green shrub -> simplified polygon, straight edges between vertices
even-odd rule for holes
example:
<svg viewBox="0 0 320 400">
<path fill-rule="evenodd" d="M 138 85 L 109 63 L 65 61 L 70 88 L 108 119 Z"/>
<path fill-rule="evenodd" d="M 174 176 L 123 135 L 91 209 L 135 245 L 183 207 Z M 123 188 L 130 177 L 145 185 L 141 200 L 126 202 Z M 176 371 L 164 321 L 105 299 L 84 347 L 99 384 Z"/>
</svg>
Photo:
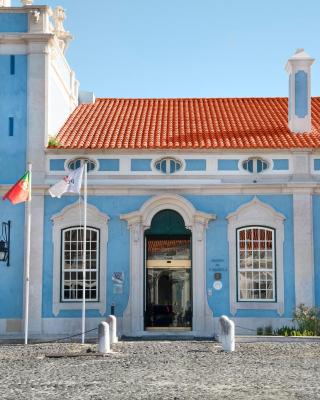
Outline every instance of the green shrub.
<svg viewBox="0 0 320 400">
<path fill-rule="evenodd" d="M 274 331 L 273 334 L 283 336 L 309 336 L 320 335 L 320 309 L 315 307 L 306 307 L 303 303 L 295 309 L 293 316 L 294 316 L 293 321 L 297 326 L 285 326 L 281 328 Z"/>
<path fill-rule="evenodd" d="M 257 335 L 263 335 L 263 331 L 264 331 L 263 327 L 258 327 L 257 330 Z"/>
<path fill-rule="evenodd" d="M 294 315 L 293 321 L 297 324 L 299 332 L 303 333 L 305 332 L 311 335 L 320 335 L 320 308 L 314 307 L 308 307 L 301 303 L 296 309 L 293 315 Z"/>
<path fill-rule="evenodd" d="M 264 327 L 263 334 L 266 335 L 272 335 L 273 333 L 273 329 L 271 325 L 267 325 L 269 326 Z"/>
<path fill-rule="evenodd" d="M 50 147 L 59 147 L 61 145 L 57 138 L 52 136 L 50 138 L 49 136 L 48 145 Z"/>
<path fill-rule="evenodd" d="M 294 327 L 284 326 L 283 327 L 278 329 L 274 330 L 273 335 L 280 336 L 294 336 L 293 331 L 294 333 L 295 329 Z"/>
</svg>

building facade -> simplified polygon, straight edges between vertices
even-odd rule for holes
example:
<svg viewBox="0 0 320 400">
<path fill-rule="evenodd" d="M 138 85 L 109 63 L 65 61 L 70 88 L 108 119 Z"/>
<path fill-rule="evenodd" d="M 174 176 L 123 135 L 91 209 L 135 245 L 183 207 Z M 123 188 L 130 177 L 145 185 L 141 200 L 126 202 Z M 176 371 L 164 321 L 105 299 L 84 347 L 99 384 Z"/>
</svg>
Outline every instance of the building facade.
<svg viewBox="0 0 320 400">
<path fill-rule="evenodd" d="M 311 98 L 310 89 L 312 59 L 300 48 L 288 62 L 289 98 L 197 99 L 95 99 L 91 93 L 78 92 L 79 85 L 64 55 L 71 36 L 63 27 L 64 12 L 60 7 L 52 11 L 49 7 L 28 5 L 10 8 L 9 1 L 2 1 L 0 9 L 0 133 L 0 195 L 4 194 L 22 175 L 29 160 L 33 164 L 31 265 L 30 278 L 30 333 L 37 336 L 77 333 L 81 331 L 83 203 L 81 196 L 65 195 L 59 199 L 49 196 L 48 188 L 86 160 L 88 168 L 88 213 L 86 278 L 87 328 L 93 328 L 113 310 L 118 318 L 120 333 L 128 336 L 171 335 L 211 336 L 217 332 L 218 318 L 224 314 L 235 320 L 237 334 L 254 333 L 257 327 L 270 325 L 275 328 L 291 324 L 294 308 L 300 304 L 320 306 L 320 250 L 320 98 Z M 0 202 L 0 222 L 11 222 L 10 265 L 0 262 L 0 335 L 18 335 L 23 330 L 25 205 Z"/>
</svg>

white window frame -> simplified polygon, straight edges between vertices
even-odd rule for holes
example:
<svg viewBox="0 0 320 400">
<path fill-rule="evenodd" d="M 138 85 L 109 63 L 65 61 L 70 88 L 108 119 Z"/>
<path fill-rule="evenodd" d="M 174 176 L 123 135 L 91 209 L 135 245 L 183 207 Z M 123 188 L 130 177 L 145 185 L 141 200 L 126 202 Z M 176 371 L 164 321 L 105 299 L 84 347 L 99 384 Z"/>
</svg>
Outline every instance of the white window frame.
<svg viewBox="0 0 320 400">
<path fill-rule="evenodd" d="M 234 212 L 227 216 L 228 224 L 229 260 L 229 279 L 230 301 L 230 311 L 232 315 L 236 315 L 237 311 L 242 309 L 247 310 L 276 310 L 280 317 L 284 312 L 284 283 L 283 260 L 284 226 L 285 216 L 277 212 L 269 205 L 260 201 L 256 196 L 252 201 L 241 206 Z M 276 271 L 275 269 L 275 280 L 276 284 L 275 289 L 276 297 L 276 301 L 258 301 L 255 299 L 252 301 L 239 301 L 237 293 L 237 229 L 241 228 L 246 226 L 263 226 L 274 229 L 275 235 L 275 242 L 274 246 Z"/>
<path fill-rule="evenodd" d="M 83 232 L 83 226 L 78 225 L 62 229 L 61 233 L 62 237 L 61 242 L 61 299 L 62 302 L 82 302 L 82 298 L 64 298 L 65 286 L 65 273 L 74 273 L 78 274 L 83 272 L 83 268 L 65 268 L 65 255 L 67 251 L 72 252 L 72 250 L 66 250 L 65 245 L 65 233 L 70 232 L 81 229 L 81 227 Z M 94 227 L 87 226 L 87 239 L 88 237 L 88 231 L 92 231 L 96 232 L 97 237 L 96 244 L 96 257 L 95 261 L 96 265 L 96 268 L 86 268 L 86 275 L 95 272 L 96 274 L 96 294 L 95 298 L 86 298 L 86 302 L 99 301 L 100 290 L 100 230 Z M 75 281 L 79 282 L 81 286 L 83 282 L 83 277 L 80 279 Z M 82 263 L 82 255 L 80 249 L 80 260 L 76 259 Z M 87 248 L 87 252 L 92 250 Z M 73 250 L 73 252 L 78 252 L 78 250 Z M 90 262 L 90 258 L 87 262 Z M 70 257 L 69 261 L 72 259 Z M 70 243 L 74 241 L 70 241 Z"/>
<path fill-rule="evenodd" d="M 267 171 L 270 170 L 271 163 L 267 160 L 263 158 L 259 157 L 251 157 L 241 161 L 241 168 L 246 172 L 250 174 L 262 174 Z M 244 167 L 244 164 L 250 162 L 248 161 L 252 161 L 253 163 L 253 171 L 250 171 Z M 266 164 L 266 168 L 261 170 L 262 171 L 258 172 L 258 161 L 262 161 L 261 162 Z"/>
<path fill-rule="evenodd" d="M 237 302 L 276 302 L 276 282 L 275 275 L 276 277 L 275 243 L 275 230 L 272 228 L 264 226 L 251 225 L 237 228 Z M 242 249 L 240 247 L 240 232 L 242 231 L 247 232 L 247 230 L 252 230 L 257 229 L 266 231 L 270 231 L 272 234 L 272 247 L 271 251 L 272 259 L 272 268 L 261 268 L 260 265 L 258 269 L 253 267 L 249 268 L 240 268 L 241 262 L 240 254 Z M 255 298 L 253 297 L 241 298 L 241 293 L 240 280 L 241 282 L 240 274 L 243 273 L 272 273 L 272 291 L 273 295 L 272 298 Z M 252 243 L 252 251 L 256 251 L 261 252 L 261 248 L 254 250 Z M 259 256 L 259 265 L 262 259 Z M 253 278 L 251 282 L 254 282 Z M 256 289 L 250 289 L 253 291 Z"/>
<path fill-rule="evenodd" d="M 62 271 L 61 265 L 62 259 L 62 230 L 76 226 L 83 225 L 83 202 L 76 202 L 66 207 L 60 212 L 51 217 L 53 225 L 52 231 L 53 253 L 53 308 L 52 312 L 56 316 L 63 310 L 81 310 L 82 302 L 77 300 L 73 301 L 62 301 L 61 293 Z M 98 310 L 101 316 L 106 313 L 106 287 L 107 265 L 108 222 L 109 217 L 90 204 L 87 204 L 87 226 L 100 230 L 100 274 L 99 301 L 86 301 L 86 309 Z"/>
<path fill-rule="evenodd" d="M 79 158 L 74 158 L 66 160 L 65 165 L 65 169 L 70 172 L 74 171 L 76 169 L 74 168 L 70 168 L 70 164 L 80 161 L 80 165 L 82 165 L 84 161 L 86 161 L 88 162 L 87 167 L 89 163 L 91 163 L 95 166 L 93 168 L 89 170 L 88 168 L 87 173 L 89 174 L 93 173 L 97 171 L 98 171 L 99 167 L 97 161 L 92 159 L 77 157 Z"/>
<path fill-rule="evenodd" d="M 157 172 L 158 173 L 165 175 L 173 175 L 183 171 L 185 169 L 185 165 L 183 161 L 178 159 L 174 157 L 163 157 L 159 159 L 158 159 L 153 162 L 153 170 Z M 170 162 L 173 161 L 181 166 L 180 167 L 179 169 L 174 171 L 175 172 L 170 172 Z M 156 164 L 164 162 L 166 163 L 166 171 L 164 172 L 160 169 L 162 168 L 158 169 L 156 168 Z"/>
</svg>

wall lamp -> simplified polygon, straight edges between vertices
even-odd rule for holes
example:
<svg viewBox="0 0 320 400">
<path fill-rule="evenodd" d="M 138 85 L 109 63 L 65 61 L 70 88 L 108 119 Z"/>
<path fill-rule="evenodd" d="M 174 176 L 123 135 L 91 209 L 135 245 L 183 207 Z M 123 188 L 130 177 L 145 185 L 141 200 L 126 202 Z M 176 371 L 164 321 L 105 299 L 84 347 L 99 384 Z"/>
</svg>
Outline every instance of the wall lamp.
<svg viewBox="0 0 320 400">
<path fill-rule="evenodd" d="M 6 262 L 7 266 L 11 265 L 10 264 L 10 234 L 11 222 L 9 221 L 7 222 L 2 222 L 1 226 L 0 247 L 0 262 Z"/>
</svg>

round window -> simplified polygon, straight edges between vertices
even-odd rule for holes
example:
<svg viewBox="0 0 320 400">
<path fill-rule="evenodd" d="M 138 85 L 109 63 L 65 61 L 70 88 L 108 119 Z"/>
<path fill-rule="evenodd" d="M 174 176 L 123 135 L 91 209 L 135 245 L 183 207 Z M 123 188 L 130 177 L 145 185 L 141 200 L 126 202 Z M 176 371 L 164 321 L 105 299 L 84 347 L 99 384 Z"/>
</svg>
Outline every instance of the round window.
<svg viewBox="0 0 320 400">
<path fill-rule="evenodd" d="M 79 168 L 85 160 L 87 163 L 87 170 L 88 172 L 93 171 L 96 167 L 96 163 L 88 159 L 81 158 L 70 161 L 68 164 L 68 169 L 70 170 L 74 170 Z"/>
<path fill-rule="evenodd" d="M 269 163 L 265 160 L 258 158 L 251 158 L 244 161 L 243 160 L 242 166 L 245 170 L 251 173 L 260 173 L 267 169 L 269 167 Z"/>
<path fill-rule="evenodd" d="M 182 168 L 182 164 L 181 161 L 179 161 L 173 158 L 163 158 L 163 159 L 156 161 L 154 165 L 156 169 L 157 170 L 165 174 L 172 174 L 178 171 Z"/>
</svg>

